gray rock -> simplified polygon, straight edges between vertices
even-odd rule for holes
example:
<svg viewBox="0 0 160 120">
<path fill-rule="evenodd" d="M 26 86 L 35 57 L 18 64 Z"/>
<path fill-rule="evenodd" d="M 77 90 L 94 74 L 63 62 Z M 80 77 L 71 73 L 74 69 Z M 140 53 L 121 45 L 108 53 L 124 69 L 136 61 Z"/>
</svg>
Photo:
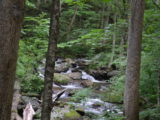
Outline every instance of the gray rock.
<svg viewBox="0 0 160 120">
<path fill-rule="evenodd" d="M 55 72 L 58 73 L 65 72 L 69 69 L 70 65 L 71 64 L 66 63 L 62 63 L 60 64 L 56 64 L 55 67 Z"/>
<path fill-rule="evenodd" d="M 74 80 L 80 80 L 82 77 L 82 73 L 80 72 L 74 72 L 67 74 L 67 75 Z"/>
<path fill-rule="evenodd" d="M 25 108 L 25 107 L 28 103 L 32 103 L 30 104 L 32 105 L 34 110 L 36 110 L 40 107 L 40 103 L 38 98 L 34 97 L 22 96 L 21 99 L 20 105 L 18 105 L 19 110 L 20 109 Z"/>
</svg>

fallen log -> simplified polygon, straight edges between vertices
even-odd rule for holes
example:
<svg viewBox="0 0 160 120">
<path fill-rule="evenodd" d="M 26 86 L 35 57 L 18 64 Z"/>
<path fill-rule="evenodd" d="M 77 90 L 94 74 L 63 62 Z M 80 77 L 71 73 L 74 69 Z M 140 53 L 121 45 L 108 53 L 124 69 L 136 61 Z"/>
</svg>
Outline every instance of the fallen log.
<svg viewBox="0 0 160 120">
<path fill-rule="evenodd" d="M 23 120 L 33 120 L 33 116 L 35 115 L 35 112 L 31 104 L 30 103 L 28 104 L 27 105 L 23 112 Z"/>
</svg>

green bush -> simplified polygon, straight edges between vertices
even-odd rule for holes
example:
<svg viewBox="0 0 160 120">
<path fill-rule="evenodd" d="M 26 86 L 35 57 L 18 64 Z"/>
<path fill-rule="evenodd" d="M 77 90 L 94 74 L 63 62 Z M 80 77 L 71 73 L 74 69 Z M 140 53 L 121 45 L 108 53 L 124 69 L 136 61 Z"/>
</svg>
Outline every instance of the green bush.
<svg viewBox="0 0 160 120">
<path fill-rule="evenodd" d="M 41 93 L 44 86 L 43 83 L 45 82 L 37 76 L 35 75 L 31 75 L 30 73 L 30 76 L 26 76 L 26 77 L 27 78 L 23 79 L 22 80 L 21 86 L 22 92 L 27 93 L 39 93 L 37 94 Z"/>
<path fill-rule="evenodd" d="M 141 112 L 140 113 L 140 120 L 160 120 L 160 107 L 155 107 L 157 108 L 150 108 L 145 110 Z"/>
<path fill-rule="evenodd" d="M 83 100 L 91 95 L 92 91 L 90 88 L 84 88 L 84 89 L 76 91 L 74 95 L 72 96 L 71 101 L 79 102 L 79 101 Z"/>
</svg>

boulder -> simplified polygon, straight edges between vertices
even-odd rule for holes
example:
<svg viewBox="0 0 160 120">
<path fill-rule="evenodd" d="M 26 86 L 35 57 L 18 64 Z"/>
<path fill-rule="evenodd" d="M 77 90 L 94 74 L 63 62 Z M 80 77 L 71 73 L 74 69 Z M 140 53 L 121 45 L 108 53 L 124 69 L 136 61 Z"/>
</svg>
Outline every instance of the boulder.
<svg viewBox="0 0 160 120">
<path fill-rule="evenodd" d="M 91 61 L 89 60 L 82 59 L 78 59 L 77 58 L 76 63 L 79 67 L 81 69 L 86 69 L 89 65 Z"/>
<path fill-rule="evenodd" d="M 82 81 L 81 85 L 85 87 L 92 87 L 93 86 L 93 82 L 90 80 L 86 80 Z"/>
<path fill-rule="evenodd" d="M 75 64 L 75 61 L 74 60 L 70 58 L 66 58 L 65 61 L 69 64 Z"/>
<path fill-rule="evenodd" d="M 40 100 L 39 99 L 35 97 L 21 96 L 20 101 L 17 107 L 18 113 L 22 118 L 23 114 L 23 111 L 28 103 L 30 103 L 35 111 L 36 111 L 41 108 Z"/>
<path fill-rule="evenodd" d="M 67 74 L 67 75 L 74 80 L 80 80 L 82 76 L 82 73 L 80 72 L 74 72 Z"/>
<path fill-rule="evenodd" d="M 108 70 L 103 70 L 97 69 L 99 70 L 90 70 L 89 72 L 95 79 L 100 80 L 105 80 L 109 79 L 108 76 Z"/>
<path fill-rule="evenodd" d="M 52 109 L 51 114 L 51 120 L 67 120 L 69 119 L 64 119 L 64 113 L 66 113 L 70 111 L 70 110 L 69 106 L 65 106 L 61 108 L 62 107 L 57 106 L 59 107 L 54 106 L 54 109 Z"/>
<path fill-rule="evenodd" d="M 71 79 L 68 75 L 64 74 L 56 73 L 54 75 L 54 83 L 60 85 L 65 85 L 72 81 L 72 77 Z"/>
<path fill-rule="evenodd" d="M 34 97 L 22 96 L 21 99 L 19 106 L 18 104 L 18 109 L 24 109 L 29 102 L 33 107 L 34 110 L 36 110 L 40 107 L 40 103 L 38 98 Z"/>
<path fill-rule="evenodd" d="M 66 72 L 69 68 L 70 66 L 71 65 L 65 62 L 63 62 L 65 63 L 55 64 L 55 73 L 57 73 Z"/>
<path fill-rule="evenodd" d="M 100 80 L 107 80 L 114 76 L 118 75 L 119 71 L 117 70 L 108 69 L 104 67 L 103 67 L 101 68 L 100 68 L 96 70 L 91 70 L 89 71 L 90 73 L 95 79 Z"/>
<path fill-rule="evenodd" d="M 62 120 L 80 120 L 81 119 L 81 115 L 74 110 L 70 110 L 69 112 L 64 113 L 64 119 Z"/>
<path fill-rule="evenodd" d="M 76 112 L 80 114 L 82 116 L 86 115 L 85 114 L 85 110 L 82 108 L 76 108 Z"/>
</svg>

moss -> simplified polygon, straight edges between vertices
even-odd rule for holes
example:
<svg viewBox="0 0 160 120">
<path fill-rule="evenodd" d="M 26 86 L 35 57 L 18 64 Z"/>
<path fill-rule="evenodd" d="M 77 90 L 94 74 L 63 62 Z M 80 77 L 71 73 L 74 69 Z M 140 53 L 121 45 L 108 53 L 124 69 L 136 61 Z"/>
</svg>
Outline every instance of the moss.
<svg viewBox="0 0 160 120">
<path fill-rule="evenodd" d="M 54 76 L 54 81 L 56 84 L 65 85 L 69 83 L 69 81 L 70 83 L 72 79 L 66 75 L 64 74 L 55 73 Z"/>
<path fill-rule="evenodd" d="M 67 120 L 79 120 L 81 116 L 80 117 L 80 113 L 79 115 L 76 111 L 72 110 L 71 111 L 64 114 L 64 118 Z"/>
</svg>

